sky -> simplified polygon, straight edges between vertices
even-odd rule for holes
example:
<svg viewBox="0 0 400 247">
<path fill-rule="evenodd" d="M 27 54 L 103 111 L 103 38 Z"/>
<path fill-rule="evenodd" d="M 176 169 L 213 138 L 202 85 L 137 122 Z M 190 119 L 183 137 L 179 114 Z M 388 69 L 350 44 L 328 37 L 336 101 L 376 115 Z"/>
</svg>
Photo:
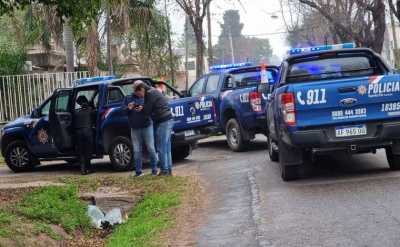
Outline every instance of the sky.
<svg viewBox="0 0 400 247">
<path fill-rule="evenodd" d="M 283 58 L 289 47 L 284 45 L 284 34 L 285 30 L 279 1 L 275 0 L 213 0 L 210 5 L 211 19 L 212 41 L 213 45 L 217 43 L 221 29 L 219 23 L 223 23 L 223 13 L 227 10 L 234 9 L 239 10 L 240 22 L 244 24 L 242 31 L 242 35 L 249 37 L 256 37 L 262 39 L 269 39 L 271 45 L 273 49 L 273 54 L 281 58 Z M 172 36 L 175 41 L 184 34 L 184 23 L 185 17 L 182 11 L 173 10 L 166 8 L 171 21 L 172 30 L 176 35 Z M 207 36 L 207 22 L 205 17 L 203 29 Z M 272 14 L 278 17 L 276 18 L 271 18 Z M 208 39 L 206 36 L 206 43 Z"/>
</svg>

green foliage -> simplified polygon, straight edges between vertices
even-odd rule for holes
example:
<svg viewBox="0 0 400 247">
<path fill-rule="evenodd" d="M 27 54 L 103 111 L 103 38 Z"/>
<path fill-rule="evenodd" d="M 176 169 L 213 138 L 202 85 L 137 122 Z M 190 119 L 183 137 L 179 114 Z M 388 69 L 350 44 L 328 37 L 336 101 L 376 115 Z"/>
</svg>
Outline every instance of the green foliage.
<svg viewBox="0 0 400 247">
<path fill-rule="evenodd" d="M 244 24 L 240 22 L 240 16 L 238 10 L 226 10 L 223 17 L 224 22 L 220 24 L 221 28 L 221 34 L 218 42 L 213 48 L 213 55 L 218 58 L 217 61 L 214 61 L 214 65 L 240 62 L 253 62 L 257 65 L 262 61 L 268 62 L 270 57 L 272 56 L 272 49 L 268 39 L 261 39 L 253 37 L 245 37 L 241 34 Z M 232 43 L 233 49 L 231 47 L 230 36 L 232 39 Z M 233 57 L 236 61 L 232 61 L 232 57 Z M 232 55 L 232 49 L 234 54 L 234 57 Z"/>
<path fill-rule="evenodd" d="M 0 154 L 0 166 L 3 165 L 5 165 L 5 163 L 4 159 Z"/>
<path fill-rule="evenodd" d="M 8 46 L 4 44 L 0 44 L 0 75 L 14 75 L 21 74 L 25 69 L 25 63 L 27 59 L 27 53 L 24 47 L 16 47 Z"/>
<path fill-rule="evenodd" d="M 146 196 L 137 206 L 133 211 L 133 217 L 125 224 L 117 226 L 107 245 L 110 247 L 129 246 L 133 241 L 136 246 L 160 246 L 161 244 L 159 239 L 154 238 L 158 233 L 170 227 L 170 223 L 174 216 L 170 212 L 170 208 L 180 205 L 179 194 L 175 192 L 169 192 L 171 193 L 159 194 L 154 194 Z"/>
<path fill-rule="evenodd" d="M 45 234 L 52 237 L 54 239 L 59 240 L 63 240 L 64 238 L 63 236 L 56 233 L 46 224 L 45 224 L 38 222 L 35 226 L 33 230 L 33 233 L 37 235 L 38 234 L 44 233 Z"/>
<path fill-rule="evenodd" d="M 69 186 L 65 188 L 58 186 L 48 186 L 44 187 L 41 187 L 34 190 L 29 194 L 22 197 L 21 201 L 17 204 L 16 209 L 17 212 L 31 219 L 40 220 L 49 222 L 60 225 L 68 232 L 70 232 L 81 226 L 85 227 L 90 226 L 90 219 L 87 215 L 85 205 L 79 200 L 76 186 Z"/>
<path fill-rule="evenodd" d="M 11 216 L 6 214 L 7 213 L 1 212 L 0 213 L 0 224 L 11 224 L 9 223 L 13 222 L 17 220 L 17 217 L 16 217 L 12 215 Z"/>
<path fill-rule="evenodd" d="M 114 57 L 112 58 L 113 70 L 113 75 L 117 78 L 121 78 L 126 72 L 126 67 L 118 64 L 118 58 Z M 106 55 L 107 54 L 100 54 L 100 59 L 98 62 L 98 68 L 103 71 L 107 71 L 109 70 L 109 66 L 108 59 Z"/>
<path fill-rule="evenodd" d="M 228 46 L 229 42 L 229 36 L 234 37 L 238 37 L 242 36 L 241 32 L 244 26 L 244 24 L 240 22 L 240 15 L 238 11 L 239 10 L 234 10 L 230 9 L 232 10 L 226 10 L 223 15 L 223 22 L 224 23 L 220 24 L 221 29 L 221 33 L 219 37 L 218 43 L 222 45 Z"/>
<path fill-rule="evenodd" d="M 97 12 L 100 6 L 101 1 L 95 0 L 87 0 L 83 1 L 79 0 L 67 0 L 69 1 L 61 0 L 16 0 L 12 1 L 0 1 L 0 15 L 10 14 L 16 10 L 24 9 L 25 8 L 33 3 L 37 3 L 42 4 L 48 6 L 56 6 L 56 13 L 60 18 L 65 17 L 69 17 L 75 20 L 86 20 L 96 18 L 98 14 Z M 115 3 L 120 1 L 109 1 Z"/>
</svg>

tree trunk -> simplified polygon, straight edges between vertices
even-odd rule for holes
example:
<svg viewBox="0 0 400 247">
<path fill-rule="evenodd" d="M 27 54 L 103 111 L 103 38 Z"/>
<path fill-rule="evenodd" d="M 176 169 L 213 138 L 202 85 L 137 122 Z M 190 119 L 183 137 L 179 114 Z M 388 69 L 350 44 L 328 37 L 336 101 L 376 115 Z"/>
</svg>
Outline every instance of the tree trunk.
<svg viewBox="0 0 400 247">
<path fill-rule="evenodd" d="M 99 74 L 98 64 L 99 56 L 99 47 L 98 27 L 97 22 L 93 20 L 91 24 L 91 26 L 87 36 L 86 46 L 87 58 L 87 65 L 90 77 L 91 76 L 98 76 Z"/>
<path fill-rule="evenodd" d="M 67 18 L 66 17 L 64 21 L 63 32 L 63 36 L 64 46 L 66 61 L 66 71 L 69 72 L 73 72 L 74 70 L 74 52 L 73 35 L 72 28 L 69 24 L 69 19 Z"/>
<path fill-rule="evenodd" d="M 204 45 L 202 33 L 203 33 L 202 23 L 204 23 L 199 18 L 195 24 L 194 33 L 195 31 L 196 43 L 197 43 L 196 50 L 196 77 L 199 78 L 204 72 L 204 49 L 205 51 Z"/>
</svg>

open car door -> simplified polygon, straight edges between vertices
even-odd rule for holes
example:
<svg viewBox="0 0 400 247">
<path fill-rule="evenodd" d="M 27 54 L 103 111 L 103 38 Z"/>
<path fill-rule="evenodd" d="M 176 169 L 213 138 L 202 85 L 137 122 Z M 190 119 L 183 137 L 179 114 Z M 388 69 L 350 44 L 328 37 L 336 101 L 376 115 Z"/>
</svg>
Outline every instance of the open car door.
<svg viewBox="0 0 400 247">
<path fill-rule="evenodd" d="M 51 131 L 53 135 L 54 139 L 54 143 L 59 152 L 65 152 L 74 150 L 74 135 L 73 116 L 71 112 L 72 89 L 56 89 L 52 97 L 50 106 L 49 119 Z"/>
</svg>

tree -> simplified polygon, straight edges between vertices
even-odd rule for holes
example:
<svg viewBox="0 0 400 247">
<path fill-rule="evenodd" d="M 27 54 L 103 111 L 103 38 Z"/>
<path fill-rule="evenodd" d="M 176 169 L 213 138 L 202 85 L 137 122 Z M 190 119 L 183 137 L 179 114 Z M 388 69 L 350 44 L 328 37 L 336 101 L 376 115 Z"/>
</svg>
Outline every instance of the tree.
<svg viewBox="0 0 400 247">
<path fill-rule="evenodd" d="M 385 16 L 385 7 L 384 0 L 355 0 L 345 1 L 339 0 L 335 1 L 325 0 L 299 0 L 300 3 L 306 4 L 316 10 L 330 22 L 335 33 L 343 43 L 348 41 L 349 37 L 362 46 L 368 47 L 381 54 L 383 44 L 383 40 L 386 27 Z"/>
<path fill-rule="evenodd" d="M 241 32 L 244 26 L 244 24 L 240 22 L 240 16 L 238 10 L 226 10 L 223 15 L 223 23 L 220 24 L 221 30 L 217 45 L 214 46 L 214 55 L 223 63 L 245 62 L 250 61 L 258 64 L 261 60 L 268 61 L 270 56 L 272 55 L 272 50 L 268 39 L 261 39 L 253 37 L 249 38 L 242 36 Z M 232 55 L 232 51 L 234 51 L 234 56 Z M 234 61 L 231 60 L 233 56 Z"/>
<path fill-rule="evenodd" d="M 196 56 L 196 77 L 200 77 L 203 73 L 204 69 L 204 59 L 205 45 L 203 41 L 203 22 L 206 15 L 208 5 L 209 5 L 212 0 L 174 0 L 179 6 L 186 14 L 189 22 L 192 25 L 196 38 L 197 51 Z"/>
</svg>

